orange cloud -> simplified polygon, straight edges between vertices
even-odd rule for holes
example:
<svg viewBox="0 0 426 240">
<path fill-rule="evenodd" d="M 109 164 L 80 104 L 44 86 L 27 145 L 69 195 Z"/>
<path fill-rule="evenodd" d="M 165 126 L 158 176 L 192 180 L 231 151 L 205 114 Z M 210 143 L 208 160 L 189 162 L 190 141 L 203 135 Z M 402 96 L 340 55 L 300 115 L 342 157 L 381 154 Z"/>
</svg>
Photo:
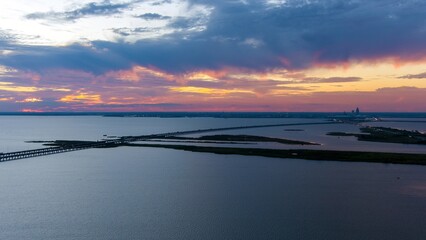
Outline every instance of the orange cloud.
<svg viewBox="0 0 426 240">
<path fill-rule="evenodd" d="M 103 103 L 99 94 L 93 94 L 82 92 L 80 92 L 76 94 L 67 95 L 59 99 L 59 102 L 68 103 L 82 103 L 91 105 L 94 104 L 98 104 Z"/>
<path fill-rule="evenodd" d="M 44 110 L 36 109 L 32 109 L 24 108 L 26 109 L 22 109 L 21 112 L 36 112 L 34 113 L 41 112 L 46 112 Z"/>
<path fill-rule="evenodd" d="M 212 81 L 227 77 L 228 76 L 230 72 L 239 71 L 241 70 L 236 69 L 226 68 L 226 67 L 219 70 L 199 70 L 188 73 L 184 75 L 184 79 L 185 78 L 189 80 L 199 80 Z"/>
<path fill-rule="evenodd" d="M 147 67 L 136 65 L 137 66 L 133 66 L 130 70 L 126 70 L 114 71 L 106 73 L 106 76 L 120 80 L 137 82 L 142 80 L 146 77 L 151 76 L 153 76 L 161 78 L 168 80 L 172 80 L 175 78 L 174 76 L 153 68 L 149 68 Z"/>
<path fill-rule="evenodd" d="M 0 97 L 0 102 L 6 102 L 14 100 L 14 98 L 12 97 Z"/>
<path fill-rule="evenodd" d="M 188 74 L 185 79 L 192 80 L 209 81 L 215 81 L 219 80 L 215 77 L 205 73 L 201 72 L 193 72 L 195 73 Z"/>
</svg>

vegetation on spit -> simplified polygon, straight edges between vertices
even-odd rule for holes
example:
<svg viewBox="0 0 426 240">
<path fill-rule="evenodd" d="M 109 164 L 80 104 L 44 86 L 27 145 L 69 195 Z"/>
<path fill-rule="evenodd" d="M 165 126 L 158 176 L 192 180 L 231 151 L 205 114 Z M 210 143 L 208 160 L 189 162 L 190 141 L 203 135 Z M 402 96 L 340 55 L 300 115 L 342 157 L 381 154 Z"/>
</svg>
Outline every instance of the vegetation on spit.
<svg viewBox="0 0 426 240">
<path fill-rule="evenodd" d="M 355 136 L 360 141 L 382 142 L 391 143 L 416 144 L 426 144 L 426 134 L 422 133 L 418 131 L 411 131 L 392 128 L 380 127 L 364 127 L 360 129 L 362 133 L 355 133 L 335 132 L 331 132 L 327 135 L 336 136 Z"/>
</svg>

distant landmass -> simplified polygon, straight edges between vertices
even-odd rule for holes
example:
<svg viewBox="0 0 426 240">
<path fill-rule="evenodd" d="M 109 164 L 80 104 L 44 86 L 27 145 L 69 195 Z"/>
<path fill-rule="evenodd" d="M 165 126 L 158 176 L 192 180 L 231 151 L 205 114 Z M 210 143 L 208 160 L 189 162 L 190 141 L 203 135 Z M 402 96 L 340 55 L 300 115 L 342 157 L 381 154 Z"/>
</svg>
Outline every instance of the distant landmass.
<svg viewBox="0 0 426 240">
<path fill-rule="evenodd" d="M 116 117 L 156 117 L 165 118 L 196 117 L 227 118 L 330 118 L 334 118 L 337 116 L 352 116 L 352 113 L 336 112 L 40 112 L 0 112 L 0 116 L 93 116 Z M 370 118 L 426 118 L 426 112 L 363 112 L 361 117 Z"/>
</svg>

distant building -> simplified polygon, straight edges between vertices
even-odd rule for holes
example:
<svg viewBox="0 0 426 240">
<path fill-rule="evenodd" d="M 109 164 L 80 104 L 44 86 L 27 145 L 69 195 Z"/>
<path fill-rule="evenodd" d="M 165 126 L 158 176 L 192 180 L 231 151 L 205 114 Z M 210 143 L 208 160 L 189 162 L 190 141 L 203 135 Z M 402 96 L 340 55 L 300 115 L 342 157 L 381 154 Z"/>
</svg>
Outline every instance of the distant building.
<svg viewBox="0 0 426 240">
<path fill-rule="evenodd" d="M 375 121 L 379 121 L 379 119 L 378 118 L 365 115 L 361 114 L 359 107 L 358 106 L 355 110 L 351 110 L 351 111 L 349 114 L 345 112 L 342 114 L 340 114 L 332 116 L 331 117 L 334 121 L 347 122 L 356 122 Z"/>
</svg>

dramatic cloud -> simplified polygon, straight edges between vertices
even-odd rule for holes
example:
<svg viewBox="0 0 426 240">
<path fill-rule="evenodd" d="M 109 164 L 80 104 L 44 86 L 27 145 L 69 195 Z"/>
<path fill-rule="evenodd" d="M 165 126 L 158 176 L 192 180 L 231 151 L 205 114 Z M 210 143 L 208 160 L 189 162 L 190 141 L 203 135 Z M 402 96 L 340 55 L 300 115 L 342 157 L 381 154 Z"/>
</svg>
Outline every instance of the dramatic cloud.
<svg viewBox="0 0 426 240">
<path fill-rule="evenodd" d="M 25 1 L 11 1 L 3 7 L 0 25 L 0 106 L 11 104 L 15 109 L 40 110 L 93 109 L 139 110 L 160 108 L 182 110 L 233 110 L 323 110 L 327 107 L 340 108 L 346 103 L 344 96 L 350 97 L 352 105 L 358 98 L 369 106 L 389 106 L 392 94 L 408 104 L 395 103 L 396 109 L 417 103 L 412 109 L 423 109 L 425 82 L 412 80 L 408 88 L 402 88 L 407 82 L 400 79 L 425 79 L 426 45 L 426 2 L 422 0 L 395 1 L 389 0 L 308 0 L 260 0 L 228 1 L 196 0 L 85 0 Z"/>
<path fill-rule="evenodd" d="M 140 40 L 134 43 L 100 41 L 92 42 L 90 47 L 75 45 L 54 48 L 34 47 L 22 49 L 22 46 L 14 46 L 22 53 L 0 59 L 0 64 L 35 69 L 61 66 L 87 70 L 88 59 L 93 72 L 98 72 L 106 69 L 128 67 L 134 64 L 154 66 L 170 72 L 183 72 L 196 69 L 219 69 L 225 66 L 232 66 L 250 69 L 265 70 L 284 67 L 289 69 L 306 68 L 319 63 L 327 63 L 364 60 L 382 58 L 395 58 L 403 60 L 416 60 L 424 57 L 426 53 L 426 34 L 425 25 L 426 17 L 422 9 L 426 9 L 426 2 L 413 0 L 400 2 L 386 0 L 370 1 L 365 0 L 349 1 L 326 0 L 322 1 L 219 1 L 193 0 L 187 8 L 195 5 L 198 12 L 191 17 L 167 17 L 157 13 L 144 13 L 135 17 L 151 20 L 163 19 L 170 22 L 164 27 L 177 30 L 162 38 Z M 64 12 L 34 13 L 26 16 L 31 19 L 51 17 L 72 20 L 87 16 L 116 14 L 129 7 L 131 3 L 113 3 L 105 1 L 98 3 L 89 3 L 80 8 Z M 159 27 L 138 26 L 134 28 L 115 28 L 111 30 L 122 37 L 128 37 L 152 30 L 161 31 Z M 202 15 L 211 11 L 210 16 Z M 170 4 L 169 0 L 161 4 Z"/>
</svg>

